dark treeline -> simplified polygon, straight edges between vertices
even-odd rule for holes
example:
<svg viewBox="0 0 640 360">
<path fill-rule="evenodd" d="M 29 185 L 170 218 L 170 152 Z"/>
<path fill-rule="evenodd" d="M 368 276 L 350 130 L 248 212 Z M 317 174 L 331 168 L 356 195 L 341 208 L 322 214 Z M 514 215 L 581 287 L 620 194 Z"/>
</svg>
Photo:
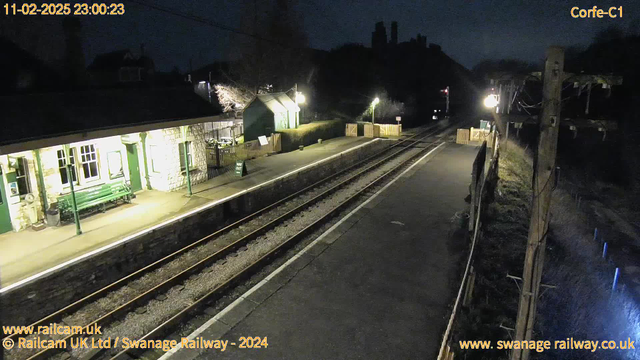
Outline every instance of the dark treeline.
<svg viewBox="0 0 640 360">
<path fill-rule="evenodd" d="M 317 81 L 318 107 L 319 111 L 336 111 L 351 117 L 359 115 L 366 109 L 374 97 L 385 93 L 391 100 L 404 104 L 403 123 L 411 125 L 421 123 L 428 120 L 435 109 L 445 111 L 445 99 L 440 90 L 450 87 L 452 113 L 464 111 L 472 104 L 476 91 L 470 72 L 450 58 L 435 44 L 428 45 L 413 40 L 398 44 L 389 44 L 381 49 L 371 48 L 356 44 L 347 44 L 329 52 L 319 65 Z M 394 123 L 394 114 L 390 113 L 388 118 L 379 121 Z"/>
</svg>

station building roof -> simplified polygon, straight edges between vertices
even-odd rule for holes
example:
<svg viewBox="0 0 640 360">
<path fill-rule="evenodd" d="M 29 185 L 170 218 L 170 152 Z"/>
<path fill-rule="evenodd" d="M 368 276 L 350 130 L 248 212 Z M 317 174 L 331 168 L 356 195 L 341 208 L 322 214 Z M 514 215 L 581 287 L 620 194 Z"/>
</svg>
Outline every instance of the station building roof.
<svg viewBox="0 0 640 360">
<path fill-rule="evenodd" d="M 55 93 L 40 93 L 9 96 L 0 96 L 0 102 L 2 130 L 0 134 L 0 154 L 57 145 L 74 141 L 111 136 L 209 121 L 215 121 L 221 112 L 199 96 L 189 87 L 173 87 L 171 88 L 137 88 L 78 91 Z"/>
<path fill-rule="evenodd" d="M 286 112 L 287 111 L 296 112 L 300 110 L 296 105 L 286 93 L 280 93 L 258 94 L 246 107 L 248 108 L 253 102 L 258 101 L 262 102 L 271 112 L 276 113 Z"/>
</svg>

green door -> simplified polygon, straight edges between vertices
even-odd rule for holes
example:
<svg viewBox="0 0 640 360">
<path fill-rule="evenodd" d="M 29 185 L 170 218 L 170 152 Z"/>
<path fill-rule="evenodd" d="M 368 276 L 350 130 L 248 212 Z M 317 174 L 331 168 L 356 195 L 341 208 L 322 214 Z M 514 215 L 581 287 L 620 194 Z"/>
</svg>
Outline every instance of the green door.
<svg viewBox="0 0 640 360">
<path fill-rule="evenodd" d="M 140 171 L 139 165 L 137 148 L 136 144 L 126 144 L 128 165 L 130 177 L 131 187 L 133 192 L 142 190 Z"/>
<path fill-rule="evenodd" d="M 0 167 L 0 233 L 4 233 L 13 230 L 11 220 L 7 200 L 4 181 L 2 174 L 2 170 Z"/>
</svg>

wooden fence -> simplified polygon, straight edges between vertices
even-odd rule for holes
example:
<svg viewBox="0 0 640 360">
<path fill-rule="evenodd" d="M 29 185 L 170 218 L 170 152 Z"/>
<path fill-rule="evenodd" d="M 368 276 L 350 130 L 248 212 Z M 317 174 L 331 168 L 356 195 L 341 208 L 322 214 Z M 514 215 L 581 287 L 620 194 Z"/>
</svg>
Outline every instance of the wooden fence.
<svg viewBox="0 0 640 360">
<path fill-rule="evenodd" d="M 402 131 L 402 126 L 394 124 L 376 124 L 364 123 L 364 136 L 371 138 L 383 136 L 400 136 Z"/>
<path fill-rule="evenodd" d="M 496 133 L 495 128 L 492 130 L 480 129 L 471 127 L 473 128 L 467 129 L 458 129 L 457 132 L 456 143 L 461 144 L 472 144 L 476 145 L 481 144 L 486 141 L 489 148 L 494 148 L 495 138 Z"/>
<path fill-rule="evenodd" d="M 469 129 L 457 129 L 457 132 L 456 143 L 461 144 L 469 144 L 470 138 L 470 133 Z"/>
<path fill-rule="evenodd" d="M 473 164 L 470 189 L 471 195 L 469 223 L 469 230 L 471 234 L 471 246 L 462 279 L 442 341 L 437 360 L 450 360 L 454 358 L 453 328 L 457 319 L 456 317 L 463 306 L 467 306 L 471 299 L 475 279 L 474 262 L 475 249 L 481 235 L 481 215 L 486 211 L 488 203 L 492 201 L 498 178 L 499 156 L 499 135 L 497 131 L 493 131 L 491 137 L 492 143 L 483 141 L 480 149 Z M 494 151 L 488 152 L 487 147 L 492 147 Z"/>
<path fill-rule="evenodd" d="M 223 147 L 225 148 L 207 147 L 207 163 L 209 168 L 221 168 L 235 164 L 236 160 L 246 160 L 264 156 L 271 153 L 276 153 L 281 151 L 281 134 L 275 133 L 271 136 L 267 138 L 269 144 L 263 145 L 260 144 L 259 140 L 254 140 L 233 146 Z"/>
<path fill-rule="evenodd" d="M 394 124 L 375 124 L 380 127 L 380 136 L 400 136 L 402 131 L 402 125 Z"/>
<path fill-rule="evenodd" d="M 350 137 L 357 137 L 357 124 L 353 123 L 347 123 L 345 127 L 345 136 Z"/>
</svg>

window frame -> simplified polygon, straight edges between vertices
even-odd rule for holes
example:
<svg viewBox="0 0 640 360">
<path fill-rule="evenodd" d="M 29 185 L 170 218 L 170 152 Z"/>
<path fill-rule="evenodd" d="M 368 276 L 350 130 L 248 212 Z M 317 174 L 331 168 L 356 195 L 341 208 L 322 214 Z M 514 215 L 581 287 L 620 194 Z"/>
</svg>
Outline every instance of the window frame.
<svg viewBox="0 0 640 360">
<path fill-rule="evenodd" d="M 122 152 L 119 150 L 112 150 L 114 151 L 109 151 L 107 154 L 107 164 L 109 175 L 109 179 L 112 180 L 125 177 L 124 176 L 124 166 Z M 112 173 L 111 165 L 111 161 L 110 159 L 112 154 L 118 154 L 120 162 L 120 172 L 119 172 L 115 174 Z"/>
<path fill-rule="evenodd" d="M 16 181 L 18 188 L 18 194 L 22 200 L 28 194 L 33 194 L 33 189 L 31 185 L 29 168 L 29 164 L 27 158 L 23 156 L 19 156 L 21 157 L 16 157 L 16 165 L 15 171 L 16 177 Z M 26 188 L 26 192 L 23 194 L 20 184 L 21 179 L 25 180 L 24 181 L 24 185 Z M 21 167 L 24 173 L 20 176 Z"/>
<path fill-rule="evenodd" d="M 70 187 L 69 174 L 67 173 L 66 156 L 65 149 L 63 148 L 56 151 L 57 158 L 58 162 L 58 168 L 61 182 L 64 187 Z M 77 167 L 76 156 L 76 152 L 75 148 L 69 147 L 69 157 L 71 161 L 72 169 L 72 173 L 73 183 L 77 185 L 79 182 Z M 67 182 L 62 182 L 62 169 L 64 168 L 67 178 Z M 60 157 L 60 153 L 62 153 L 62 158 Z M 61 161 L 63 163 L 61 166 Z"/>
<path fill-rule="evenodd" d="M 185 142 L 181 142 L 178 144 L 178 148 L 180 167 L 180 171 L 182 172 L 186 172 L 186 164 L 183 162 L 185 161 L 184 156 Z M 186 149 L 189 160 L 189 170 L 195 169 L 195 167 L 193 161 L 193 155 L 192 150 L 191 141 L 187 141 L 186 144 L 187 144 Z"/>
<path fill-rule="evenodd" d="M 98 159 L 98 151 L 94 143 L 80 146 L 80 156 L 83 173 L 82 172 L 83 178 L 86 182 L 95 181 L 100 179 L 100 165 Z M 95 163 L 96 176 L 92 176 L 87 176 L 87 169 L 90 175 L 91 175 L 91 163 Z M 85 153 L 85 148 L 92 150 Z"/>
</svg>

